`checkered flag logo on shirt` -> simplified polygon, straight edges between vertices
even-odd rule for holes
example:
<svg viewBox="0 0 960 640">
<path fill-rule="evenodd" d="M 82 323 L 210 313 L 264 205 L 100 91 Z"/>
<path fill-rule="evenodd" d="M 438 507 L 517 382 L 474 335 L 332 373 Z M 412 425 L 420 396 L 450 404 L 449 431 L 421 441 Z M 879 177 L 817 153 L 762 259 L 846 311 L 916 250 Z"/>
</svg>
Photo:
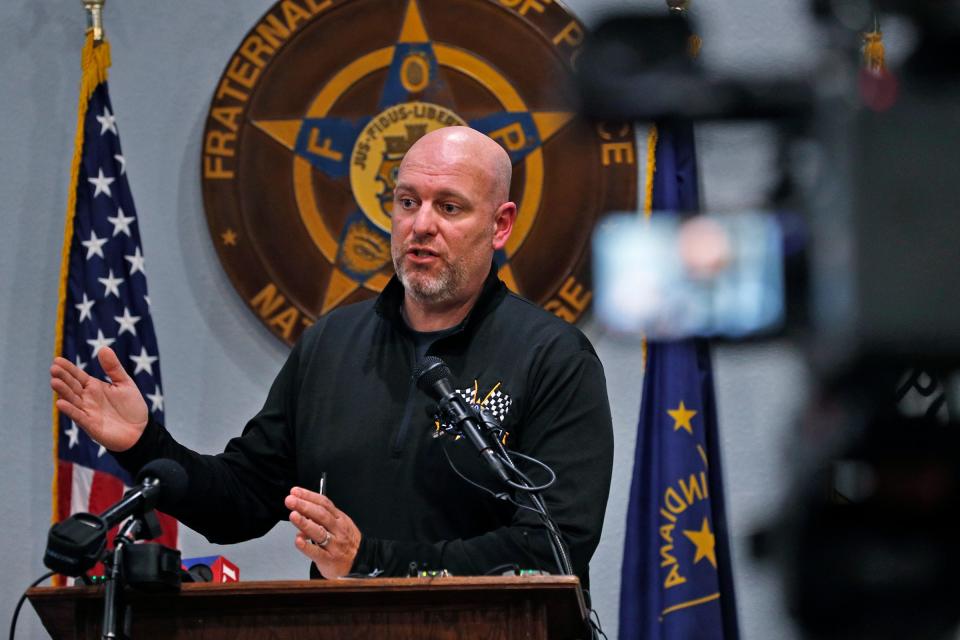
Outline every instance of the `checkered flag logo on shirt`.
<svg viewBox="0 0 960 640">
<path fill-rule="evenodd" d="M 496 390 L 487 397 L 478 407 L 491 413 L 497 420 L 502 425 L 513 401 L 510 397 L 499 390 Z M 464 396 L 466 400 L 475 402 L 473 389 L 467 390 L 460 390 L 459 393 Z"/>
<path fill-rule="evenodd" d="M 503 425 L 513 400 L 510 396 L 502 392 L 499 388 L 499 384 L 481 400 L 478 400 L 478 389 L 476 385 L 472 387 L 455 390 L 465 401 L 478 411 L 484 411 L 494 417 L 499 425 Z M 459 431 L 457 426 L 449 422 L 446 415 L 439 412 L 434 417 L 437 427 L 437 434 L 446 433 L 458 435 Z M 498 439 L 502 438 L 507 433 L 499 429 Z"/>
<path fill-rule="evenodd" d="M 108 42 L 95 43 L 89 34 L 83 52 L 79 116 L 66 218 L 55 351 L 94 377 L 107 380 L 96 356 L 103 347 L 111 347 L 148 402 L 153 419 L 163 423 L 164 402 L 157 342 L 151 317 L 144 260 L 137 217 L 126 174 L 126 165 L 120 144 L 118 127 L 107 89 L 106 71 L 111 61 Z M 54 447 L 56 462 L 53 496 L 53 521 L 58 521 L 80 511 L 99 513 L 118 500 L 133 481 L 105 449 L 89 438 L 77 425 L 54 408 Z M 176 548 L 178 536 L 176 519 L 160 514 L 163 535 L 157 541 Z"/>
</svg>

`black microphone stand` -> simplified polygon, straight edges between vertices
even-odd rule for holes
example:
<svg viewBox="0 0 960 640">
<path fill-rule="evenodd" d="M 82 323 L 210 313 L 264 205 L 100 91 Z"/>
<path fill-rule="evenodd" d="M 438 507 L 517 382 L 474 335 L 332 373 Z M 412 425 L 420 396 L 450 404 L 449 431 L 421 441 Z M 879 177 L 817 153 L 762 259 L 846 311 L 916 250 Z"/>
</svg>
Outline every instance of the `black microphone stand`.
<svg viewBox="0 0 960 640">
<path fill-rule="evenodd" d="M 139 528 L 139 520 L 131 518 L 118 533 L 115 539 L 115 546 L 112 553 L 112 562 L 107 575 L 102 626 L 102 639 L 115 640 L 121 636 L 117 635 L 118 620 L 122 617 L 129 621 L 129 616 L 119 616 L 118 613 L 123 605 L 122 599 L 123 561 L 123 551 L 125 546 L 132 541 Z M 123 638 L 128 638 L 129 624 L 124 627 Z"/>
<path fill-rule="evenodd" d="M 114 550 L 106 553 L 113 556 L 106 577 L 106 586 L 104 598 L 104 608 L 102 622 L 102 640 L 130 640 L 130 631 L 132 624 L 132 610 L 124 606 L 123 593 L 127 580 L 127 573 L 125 565 L 125 548 L 140 539 L 149 539 L 160 535 L 161 530 L 154 511 L 148 511 L 142 514 L 134 515 L 119 529 L 114 541 Z M 118 633 L 118 628 L 123 629 Z"/>
<path fill-rule="evenodd" d="M 539 493 L 549 487 L 556 479 L 555 473 L 545 464 L 535 459 L 516 452 L 517 456 L 537 464 L 548 472 L 551 478 L 545 485 L 537 486 L 514 464 L 508 451 L 495 435 L 501 427 L 494 416 L 463 400 L 452 387 L 451 372 L 443 360 L 435 356 L 425 356 L 412 373 L 418 387 L 437 401 L 440 412 L 447 415 L 459 434 L 467 439 L 476 448 L 491 470 L 505 486 L 522 492 L 527 495 L 533 507 L 522 505 L 503 493 L 494 495 L 511 500 L 516 506 L 536 512 L 547 530 L 552 552 L 558 568 L 563 574 L 573 575 L 572 565 L 558 528 L 549 513 L 545 503 Z M 490 447 L 481 431 L 481 427 L 493 437 L 494 445 Z M 473 483 L 457 471 L 466 481 Z"/>
<path fill-rule="evenodd" d="M 159 535 L 159 524 L 153 511 L 149 511 L 141 515 L 135 515 L 121 526 L 113 543 L 113 551 L 109 574 L 107 576 L 107 587 L 103 597 L 103 624 L 101 628 L 103 640 L 129 640 L 132 622 L 132 614 L 129 607 L 124 607 L 123 598 L 123 590 L 126 585 L 126 574 L 124 570 L 124 548 L 143 538 L 152 538 Z M 117 628 L 122 625 L 122 635 L 118 635 Z"/>
</svg>

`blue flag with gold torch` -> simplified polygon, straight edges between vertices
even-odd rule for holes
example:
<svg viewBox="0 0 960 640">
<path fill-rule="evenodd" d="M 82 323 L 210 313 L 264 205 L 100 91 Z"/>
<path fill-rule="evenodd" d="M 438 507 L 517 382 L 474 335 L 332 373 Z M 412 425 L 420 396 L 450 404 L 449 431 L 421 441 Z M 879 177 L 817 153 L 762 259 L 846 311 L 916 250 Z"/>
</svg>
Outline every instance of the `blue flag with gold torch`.
<svg viewBox="0 0 960 640">
<path fill-rule="evenodd" d="M 738 637 L 735 603 L 724 511 L 716 410 L 708 345 L 700 340 L 648 343 L 622 571 L 619 636 L 621 640 L 732 640 Z M 648 190 L 645 209 L 648 215 L 665 216 L 698 209 L 698 185 L 692 124 L 674 124 L 652 128 L 648 145 Z"/>
</svg>

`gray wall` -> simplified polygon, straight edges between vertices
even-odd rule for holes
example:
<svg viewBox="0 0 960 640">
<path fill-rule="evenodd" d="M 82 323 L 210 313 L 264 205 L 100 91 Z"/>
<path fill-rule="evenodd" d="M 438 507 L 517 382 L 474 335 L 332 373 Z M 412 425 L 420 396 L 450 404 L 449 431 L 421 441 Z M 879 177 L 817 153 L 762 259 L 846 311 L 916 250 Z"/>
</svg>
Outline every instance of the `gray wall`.
<svg viewBox="0 0 960 640">
<path fill-rule="evenodd" d="M 200 199 L 198 162 L 201 131 L 214 84 L 241 37 L 270 5 L 270 0 L 200 0 L 189 3 L 148 0 L 110 0 L 105 21 L 113 49 L 111 93 L 120 126 L 130 180 L 139 214 L 154 314 L 162 356 L 168 425 L 186 445 L 205 451 L 217 451 L 257 409 L 287 350 L 245 309 L 219 265 L 208 236 Z M 6 622 L 23 587 L 44 571 L 41 562 L 49 520 L 51 467 L 50 396 L 47 385 L 69 165 L 73 142 L 84 17 L 78 0 L 7 0 L 0 4 L 0 125 L 0 372 L 0 471 L 4 517 L 0 523 L 0 564 L 6 571 L 0 590 L 0 620 Z M 748 639 L 795 638 L 779 604 L 776 577 L 749 559 L 744 537 L 777 506 L 784 489 L 784 442 L 809 383 L 800 355 L 787 344 L 718 347 L 715 358 L 729 510 L 743 636 Z M 768 75 L 787 68 L 810 68 L 818 45 L 801 3 L 794 0 L 732 0 L 695 3 L 705 42 L 704 59 L 714 66 Z M 615 638 L 624 519 L 641 385 L 640 345 L 619 343 L 588 323 L 587 328 L 607 368 L 617 439 L 615 476 L 603 540 L 592 565 L 596 605 L 609 634 Z M 699 132 L 706 204 L 725 209 L 760 202 L 768 185 L 772 154 L 769 133 L 761 127 L 706 128 Z M 189 530 L 182 537 L 185 555 L 226 554 L 241 567 L 245 579 L 305 577 L 306 562 L 294 549 L 292 528 L 282 523 L 263 539 L 220 550 Z M 647 5 L 660 10 L 662 1 L 628 2 L 568 0 L 569 8 L 588 20 L 611 8 Z M 32 611 L 26 609 L 19 637 L 44 637 Z"/>
</svg>

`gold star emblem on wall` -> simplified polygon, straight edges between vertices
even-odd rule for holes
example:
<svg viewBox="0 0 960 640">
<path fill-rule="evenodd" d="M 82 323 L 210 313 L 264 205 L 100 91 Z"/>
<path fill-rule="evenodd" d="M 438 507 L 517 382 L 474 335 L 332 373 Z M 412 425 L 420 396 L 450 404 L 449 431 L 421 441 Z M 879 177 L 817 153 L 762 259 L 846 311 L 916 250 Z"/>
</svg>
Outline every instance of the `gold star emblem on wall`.
<svg viewBox="0 0 960 640">
<path fill-rule="evenodd" d="M 674 419 L 674 432 L 682 428 L 686 430 L 691 435 L 693 435 L 693 430 L 691 420 L 697 413 L 697 411 L 687 409 L 685 406 L 683 401 L 681 401 L 678 408 L 673 410 L 668 410 L 667 413 Z"/>
<path fill-rule="evenodd" d="M 222 240 L 224 245 L 229 246 L 236 246 L 237 242 L 237 235 L 232 229 L 228 228 L 220 236 Z"/>
<path fill-rule="evenodd" d="M 696 551 L 693 563 L 695 564 L 704 558 L 708 560 L 715 569 L 717 568 L 715 552 L 715 536 L 710 530 L 708 520 L 704 516 L 701 529 L 698 531 L 684 530 L 682 534 L 691 540 L 696 547 Z"/>
</svg>

